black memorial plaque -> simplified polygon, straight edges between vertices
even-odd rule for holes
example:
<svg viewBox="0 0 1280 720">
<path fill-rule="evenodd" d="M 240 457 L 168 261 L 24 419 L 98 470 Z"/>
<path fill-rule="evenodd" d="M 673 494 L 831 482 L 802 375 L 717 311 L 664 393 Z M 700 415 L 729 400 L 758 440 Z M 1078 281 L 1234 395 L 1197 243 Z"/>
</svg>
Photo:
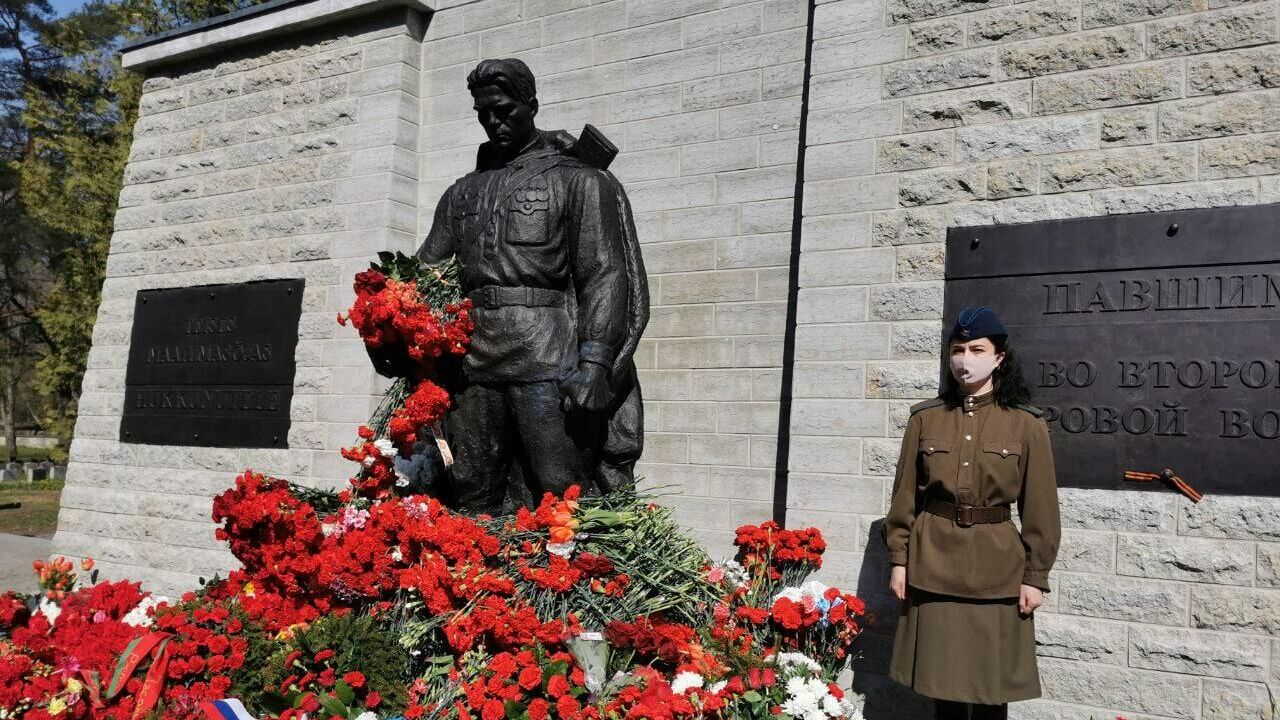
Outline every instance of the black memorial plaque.
<svg viewBox="0 0 1280 720">
<path fill-rule="evenodd" d="M 1066 487 L 1143 489 L 1159 485 L 1124 482 L 1124 470 L 1158 471 L 1169 466 L 1202 493 L 1280 497 L 1280 261 L 1280 204 L 1104 217 L 1010 225 L 948 229 L 944 315 L 949 323 L 964 306 L 990 306 L 1006 323 L 1036 405 L 1044 408 L 1053 441 L 1059 484 Z"/>
<path fill-rule="evenodd" d="M 297 278 L 246 283 L 138 291 L 126 377 L 126 394 L 120 436 L 122 442 L 213 447 L 287 447 L 297 339 L 304 281 Z"/>
</svg>

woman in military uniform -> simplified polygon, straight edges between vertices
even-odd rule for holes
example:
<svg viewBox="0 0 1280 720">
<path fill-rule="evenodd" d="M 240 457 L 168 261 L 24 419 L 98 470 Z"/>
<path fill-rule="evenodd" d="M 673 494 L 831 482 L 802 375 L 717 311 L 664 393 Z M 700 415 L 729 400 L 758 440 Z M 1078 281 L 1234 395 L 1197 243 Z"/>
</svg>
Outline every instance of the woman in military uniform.
<svg viewBox="0 0 1280 720">
<path fill-rule="evenodd" d="M 1041 412 L 1032 407 L 1004 327 L 991 308 L 964 309 L 949 336 L 945 390 L 939 398 L 914 405 L 905 433 L 884 533 L 892 566 L 890 589 L 903 603 L 891 661 L 891 678 L 936 701 L 937 719 L 1007 718 L 1007 703 L 1040 697 L 1033 613 L 1041 604 L 1060 539 L 1059 508 L 1049 434 Z M 1011 520 L 1011 505 L 1017 504 L 1021 530 Z"/>
</svg>

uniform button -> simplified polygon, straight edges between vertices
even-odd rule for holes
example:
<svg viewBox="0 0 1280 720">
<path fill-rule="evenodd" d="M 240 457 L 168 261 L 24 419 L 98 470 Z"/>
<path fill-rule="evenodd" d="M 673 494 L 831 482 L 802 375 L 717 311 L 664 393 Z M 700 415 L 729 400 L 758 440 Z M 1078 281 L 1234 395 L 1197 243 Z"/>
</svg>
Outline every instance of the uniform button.
<svg viewBox="0 0 1280 720">
<path fill-rule="evenodd" d="M 1008 456 L 1008 450 L 1006 449 L 1002 449 L 1002 455 Z"/>
<path fill-rule="evenodd" d="M 967 467 L 970 463 L 967 461 L 966 461 L 962 463 L 962 465 Z"/>
<path fill-rule="evenodd" d="M 532 209 L 532 204 L 530 203 L 525 203 L 523 208 L 527 211 Z"/>
<path fill-rule="evenodd" d="M 966 435 L 965 438 L 966 441 L 968 441 L 972 439 L 971 435 Z"/>
<path fill-rule="evenodd" d="M 934 447 L 931 446 L 926 449 L 930 452 L 934 451 Z"/>
<path fill-rule="evenodd" d="M 974 413 L 971 411 L 967 412 L 968 416 L 973 416 Z"/>
</svg>

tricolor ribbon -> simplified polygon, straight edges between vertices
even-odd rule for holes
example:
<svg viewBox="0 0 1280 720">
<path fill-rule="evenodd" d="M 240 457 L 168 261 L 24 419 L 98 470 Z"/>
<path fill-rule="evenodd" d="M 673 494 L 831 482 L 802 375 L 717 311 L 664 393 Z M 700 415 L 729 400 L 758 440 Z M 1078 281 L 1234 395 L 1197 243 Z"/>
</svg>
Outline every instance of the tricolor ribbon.
<svg viewBox="0 0 1280 720">
<path fill-rule="evenodd" d="M 248 712 L 240 700 L 232 698 L 201 703 L 200 708 L 204 713 L 207 720 L 256 720 Z"/>
</svg>

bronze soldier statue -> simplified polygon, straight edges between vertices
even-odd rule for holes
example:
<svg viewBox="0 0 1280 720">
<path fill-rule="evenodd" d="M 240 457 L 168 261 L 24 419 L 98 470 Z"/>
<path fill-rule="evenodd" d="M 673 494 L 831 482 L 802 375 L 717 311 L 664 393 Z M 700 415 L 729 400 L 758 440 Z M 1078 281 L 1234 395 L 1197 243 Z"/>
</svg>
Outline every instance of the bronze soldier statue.
<svg viewBox="0 0 1280 720">
<path fill-rule="evenodd" d="M 579 140 L 562 131 L 546 132 L 534 126 L 538 107 L 533 74 L 521 60 L 482 60 L 467 79 L 477 116 L 489 139 L 478 150 L 476 169 L 456 181 L 439 200 L 430 232 L 416 254 L 426 263 L 437 263 L 457 255 L 463 292 L 474 302 L 475 333 L 452 390 L 457 405 L 445 419 L 445 434 L 454 455 L 451 504 L 466 512 L 500 512 L 514 478 L 522 478 L 535 498 L 543 491 L 562 492 L 575 483 L 590 493 L 630 487 L 643 440 L 642 404 L 632 356 L 648 318 L 648 288 L 629 205 L 620 183 L 605 169 L 616 150 L 589 125 Z"/>
</svg>

